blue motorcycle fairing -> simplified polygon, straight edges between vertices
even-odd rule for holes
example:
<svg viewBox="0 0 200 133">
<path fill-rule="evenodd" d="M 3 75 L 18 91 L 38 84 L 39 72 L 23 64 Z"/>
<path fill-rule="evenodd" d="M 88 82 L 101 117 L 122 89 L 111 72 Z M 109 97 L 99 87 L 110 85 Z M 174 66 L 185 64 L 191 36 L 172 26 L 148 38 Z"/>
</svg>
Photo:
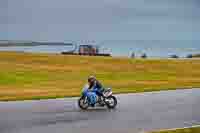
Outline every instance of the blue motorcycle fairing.
<svg viewBox="0 0 200 133">
<path fill-rule="evenodd" d="M 95 89 L 91 90 L 85 89 L 83 92 L 83 96 L 87 97 L 90 105 L 94 104 L 93 105 L 97 102 L 97 90 L 99 89 Z"/>
</svg>

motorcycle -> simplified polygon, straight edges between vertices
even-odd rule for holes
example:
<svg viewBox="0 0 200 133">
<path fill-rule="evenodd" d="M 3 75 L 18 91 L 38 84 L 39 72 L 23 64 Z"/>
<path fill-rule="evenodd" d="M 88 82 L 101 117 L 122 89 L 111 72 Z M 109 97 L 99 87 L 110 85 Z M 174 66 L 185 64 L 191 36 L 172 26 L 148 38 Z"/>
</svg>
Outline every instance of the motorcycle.
<svg viewBox="0 0 200 133">
<path fill-rule="evenodd" d="M 97 95 L 99 94 L 98 89 L 94 89 L 90 90 L 88 89 L 89 87 L 87 84 L 83 89 L 81 96 L 78 101 L 78 105 L 81 109 L 85 110 L 89 108 L 87 107 L 94 107 L 98 105 L 102 107 L 105 106 L 107 106 L 108 109 L 114 109 L 117 105 L 117 101 L 116 97 L 112 95 L 112 91 L 111 88 L 104 89 L 104 90 L 101 94 L 103 95 Z"/>
</svg>

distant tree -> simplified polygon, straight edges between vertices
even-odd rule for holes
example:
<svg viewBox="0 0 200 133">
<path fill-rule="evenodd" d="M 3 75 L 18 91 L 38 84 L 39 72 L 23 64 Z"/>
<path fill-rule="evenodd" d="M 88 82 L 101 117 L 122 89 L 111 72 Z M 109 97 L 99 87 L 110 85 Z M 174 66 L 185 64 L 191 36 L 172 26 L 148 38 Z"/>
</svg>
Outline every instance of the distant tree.
<svg viewBox="0 0 200 133">
<path fill-rule="evenodd" d="M 133 52 L 132 51 L 131 58 L 135 58 L 135 53 Z"/>
<path fill-rule="evenodd" d="M 187 58 L 193 58 L 193 56 L 194 55 L 190 54 L 185 57 Z"/>
<path fill-rule="evenodd" d="M 200 58 L 200 54 L 196 54 L 192 55 L 192 57 L 196 58 Z"/>
<path fill-rule="evenodd" d="M 147 55 L 145 53 L 141 55 L 141 58 L 147 58 Z"/>
<path fill-rule="evenodd" d="M 175 55 L 171 55 L 170 58 L 179 58 L 179 56 Z"/>
</svg>

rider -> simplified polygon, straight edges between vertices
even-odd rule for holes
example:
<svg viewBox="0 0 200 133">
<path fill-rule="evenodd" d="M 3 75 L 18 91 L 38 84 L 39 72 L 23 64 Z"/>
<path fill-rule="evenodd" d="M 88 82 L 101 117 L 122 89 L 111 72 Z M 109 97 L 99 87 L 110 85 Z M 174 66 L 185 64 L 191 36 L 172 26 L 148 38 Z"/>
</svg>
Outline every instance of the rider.
<svg viewBox="0 0 200 133">
<path fill-rule="evenodd" d="M 89 76 L 88 78 L 89 88 L 87 89 L 97 89 L 96 94 L 97 92 L 97 95 L 101 97 L 102 95 L 103 97 L 103 93 L 104 89 L 102 85 L 95 77 L 96 76 Z"/>
</svg>

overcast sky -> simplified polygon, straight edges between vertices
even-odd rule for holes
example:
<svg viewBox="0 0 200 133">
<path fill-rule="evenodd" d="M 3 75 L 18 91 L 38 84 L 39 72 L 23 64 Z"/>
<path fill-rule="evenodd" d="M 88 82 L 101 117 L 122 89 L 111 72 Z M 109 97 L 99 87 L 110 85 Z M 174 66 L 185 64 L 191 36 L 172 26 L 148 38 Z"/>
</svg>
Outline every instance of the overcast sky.
<svg viewBox="0 0 200 133">
<path fill-rule="evenodd" d="M 71 40 L 75 41 L 86 40 L 93 40 L 97 41 L 110 40 L 200 40 L 200 0 L 0 0 L 0 40 L 4 39 L 19 40 L 49 41 L 66 41 Z"/>
</svg>

